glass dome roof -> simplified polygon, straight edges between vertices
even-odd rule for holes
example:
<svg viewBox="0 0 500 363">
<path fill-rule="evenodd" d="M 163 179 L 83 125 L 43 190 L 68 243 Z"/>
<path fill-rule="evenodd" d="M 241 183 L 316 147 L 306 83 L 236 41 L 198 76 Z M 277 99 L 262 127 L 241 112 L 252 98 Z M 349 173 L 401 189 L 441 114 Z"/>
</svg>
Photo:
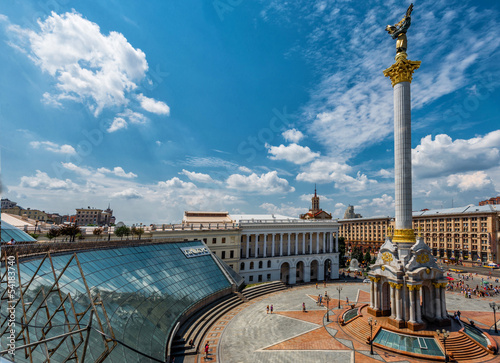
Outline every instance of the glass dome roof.
<svg viewBox="0 0 500 363">
<path fill-rule="evenodd" d="M 0 230 L 1 242 L 9 242 L 13 238 L 15 242 L 36 242 L 36 240 L 28 234 L 12 225 L 6 222 L 2 221 L 0 226 Z"/>
</svg>

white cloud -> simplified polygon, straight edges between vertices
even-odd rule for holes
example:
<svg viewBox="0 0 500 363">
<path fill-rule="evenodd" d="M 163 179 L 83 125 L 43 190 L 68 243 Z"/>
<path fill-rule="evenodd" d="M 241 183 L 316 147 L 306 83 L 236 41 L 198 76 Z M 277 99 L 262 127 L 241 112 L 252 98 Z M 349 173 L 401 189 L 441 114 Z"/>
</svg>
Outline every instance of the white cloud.
<svg viewBox="0 0 500 363">
<path fill-rule="evenodd" d="M 265 174 L 258 175 L 254 173 L 248 176 L 237 174 L 230 175 L 226 182 L 229 188 L 247 192 L 254 192 L 260 194 L 273 194 L 286 193 L 295 191 L 295 188 L 290 186 L 287 180 L 279 177 L 276 171 L 272 171 Z"/>
<path fill-rule="evenodd" d="M 126 173 L 122 167 L 118 166 L 116 167 L 114 167 L 113 170 L 108 169 L 103 167 L 97 169 L 97 171 L 104 174 L 108 173 L 109 174 L 113 174 L 120 177 L 127 178 L 135 178 L 138 176 L 132 172 Z"/>
<path fill-rule="evenodd" d="M 86 19 L 80 14 L 74 11 L 61 14 L 52 13 L 46 19 L 38 21 L 39 29 L 33 30 L 15 25 L 9 25 L 10 45 L 26 54 L 43 71 L 55 78 L 56 84 L 52 92 L 45 92 L 42 99 L 44 103 L 55 106 L 62 106 L 62 101 L 69 100 L 85 104 L 96 117 L 105 109 L 114 109 L 128 106 L 131 101 L 138 102 L 143 109 L 158 114 L 169 114 L 169 108 L 165 103 L 146 97 L 141 93 L 133 98 L 132 93 L 146 77 L 148 66 L 145 53 L 141 50 L 133 47 L 121 33 L 113 31 L 106 35 L 102 33 L 99 25 Z M 110 132 L 118 130 L 111 128 Z"/>
<path fill-rule="evenodd" d="M 178 174 L 182 174 L 185 175 L 191 180 L 195 182 L 221 184 L 221 182 L 219 181 L 214 180 L 210 175 L 201 173 L 191 172 L 184 169 Z"/>
<path fill-rule="evenodd" d="M 462 139 L 452 140 L 450 136 L 443 134 L 437 135 L 433 141 L 431 134 L 421 139 L 420 145 L 417 145 L 412 154 L 412 163 L 416 177 L 426 177 L 445 176 L 451 173 L 455 173 L 480 170 L 482 169 L 486 170 L 500 164 L 500 129 L 487 134 L 483 137 L 479 136 L 466 140 Z"/>
<path fill-rule="evenodd" d="M 366 175 L 358 171 L 355 177 L 346 174 L 352 171 L 352 169 L 349 165 L 332 160 L 328 158 L 321 158 L 323 159 L 316 160 L 306 167 L 302 172 L 297 175 L 296 180 L 314 183 L 327 183 L 334 182 L 336 188 L 353 192 L 357 192 L 366 190 L 376 184 L 378 184 L 376 180 L 369 179 Z"/>
<path fill-rule="evenodd" d="M 59 190 L 66 190 L 75 189 L 76 185 L 69 179 L 64 180 L 60 179 L 54 178 L 49 177 L 47 173 L 36 170 L 36 176 L 25 176 L 21 177 L 20 186 L 30 188 L 36 189 Z"/>
<path fill-rule="evenodd" d="M 239 168 L 238 166 L 238 170 L 242 172 L 249 173 L 250 173 L 253 171 L 249 168 L 244 166 L 240 166 Z"/>
<path fill-rule="evenodd" d="M 48 151 L 64 154 L 70 154 L 68 155 L 76 154 L 76 150 L 70 145 L 66 144 L 62 145 L 59 145 L 55 143 L 47 141 L 34 141 L 29 143 L 34 149 L 42 148 Z"/>
<path fill-rule="evenodd" d="M 162 142 L 158 140 L 155 142 L 157 146 L 161 146 L 162 144 Z"/>
<path fill-rule="evenodd" d="M 267 144 L 268 152 L 273 156 L 268 156 L 272 160 L 285 160 L 297 164 L 302 164 L 307 163 L 311 161 L 320 156 L 320 153 L 312 152 L 309 147 L 304 147 L 293 143 L 287 146 L 283 145 L 277 146 L 271 146 Z"/>
<path fill-rule="evenodd" d="M 490 177 L 483 171 L 479 171 L 474 173 L 464 174 L 456 174 L 450 175 L 447 179 L 448 186 L 456 186 L 461 191 L 480 190 L 493 183 Z"/>
<path fill-rule="evenodd" d="M 170 113 L 170 109 L 168 105 L 161 101 L 157 101 L 151 98 L 149 98 L 140 93 L 137 97 L 143 109 L 149 112 L 161 115 L 169 115 Z"/>
<path fill-rule="evenodd" d="M 106 130 L 110 133 L 111 133 L 124 128 L 127 128 L 127 123 L 123 118 L 119 117 L 115 117 L 112 123 L 108 129 Z"/>
<path fill-rule="evenodd" d="M 384 178 L 393 178 L 394 176 L 394 170 L 391 170 L 381 169 L 374 175 Z"/>
<path fill-rule="evenodd" d="M 314 195 L 315 194 L 304 194 L 299 197 L 300 201 L 311 202 L 311 200 Z M 320 203 L 326 202 L 330 202 L 333 200 L 323 195 L 317 194 L 317 195 L 320 199 Z"/>
<path fill-rule="evenodd" d="M 279 207 L 274 204 L 266 202 L 260 205 L 260 208 L 264 209 L 268 214 L 282 215 L 290 217 L 299 217 L 299 215 L 307 212 L 307 208 L 301 207 L 296 207 L 292 205 L 294 204 L 288 203 L 281 203 Z"/>
<path fill-rule="evenodd" d="M 283 132 L 282 135 L 286 141 L 297 143 L 304 138 L 304 134 L 300 131 L 293 128 L 294 129 L 290 129 Z"/>
<path fill-rule="evenodd" d="M 185 189 L 192 190 L 197 189 L 196 185 L 190 182 L 185 182 L 180 179 L 177 177 L 173 177 L 172 179 L 165 181 L 158 182 L 158 186 L 162 188 L 169 189 Z"/>
<path fill-rule="evenodd" d="M 140 199 L 144 197 L 136 190 L 132 188 L 127 188 L 125 190 L 111 194 L 112 199 L 113 198 L 117 198 L 132 199 Z"/>
<path fill-rule="evenodd" d="M 74 172 L 82 176 L 86 176 L 87 177 L 93 175 L 94 173 L 93 171 L 87 168 L 78 166 L 73 163 L 69 162 L 65 163 L 64 162 L 60 164 L 66 169 Z"/>
<path fill-rule="evenodd" d="M 117 116 L 124 118 L 128 118 L 128 119 L 130 123 L 139 124 L 143 124 L 147 122 L 148 120 L 149 119 L 142 114 L 137 112 L 135 112 L 129 109 L 125 109 L 123 112 L 119 113 L 118 114 Z"/>
</svg>

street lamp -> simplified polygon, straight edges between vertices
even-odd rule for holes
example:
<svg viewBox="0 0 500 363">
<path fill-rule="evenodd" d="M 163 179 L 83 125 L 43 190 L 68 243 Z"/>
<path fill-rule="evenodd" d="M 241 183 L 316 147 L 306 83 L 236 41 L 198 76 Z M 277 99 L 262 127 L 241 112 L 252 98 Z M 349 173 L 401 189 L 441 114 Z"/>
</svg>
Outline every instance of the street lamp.
<svg viewBox="0 0 500 363">
<path fill-rule="evenodd" d="M 444 351 L 445 357 L 445 363 L 448 363 L 448 356 L 446 350 L 446 340 L 449 336 L 450 332 L 445 330 L 446 329 L 442 329 L 442 331 L 439 331 L 439 329 L 435 331 L 437 332 L 439 338 L 443 340 Z"/>
<path fill-rule="evenodd" d="M 330 322 L 329 317 L 329 303 L 330 299 L 331 299 L 329 295 L 328 295 L 324 297 L 326 298 L 325 299 L 327 303 L 327 322 Z"/>
<path fill-rule="evenodd" d="M 377 320 L 373 320 L 373 318 L 371 317 L 368 318 L 368 323 L 370 327 L 370 354 L 373 355 L 374 355 L 373 348 L 373 336 L 372 332 L 373 330 L 373 326 L 376 326 L 377 324 Z"/>
<path fill-rule="evenodd" d="M 341 286 L 337 286 L 336 288 L 339 294 L 338 305 L 339 310 L 341 308 L 340 303 L 340 292 L 342 291 L 342 287 Z"/>
<path fill-rule="evenodd" d="M 494 321 L 495 329 L 495 333 L 498 334 L 497 324 L 496 317 L 496 309 L 500 307 L 498 304 L 497 306 L 495 302 L 491 302 L 490 304 L 489 302 L 490 307 L 493 309 L 494 315 Z"/>
</svg>

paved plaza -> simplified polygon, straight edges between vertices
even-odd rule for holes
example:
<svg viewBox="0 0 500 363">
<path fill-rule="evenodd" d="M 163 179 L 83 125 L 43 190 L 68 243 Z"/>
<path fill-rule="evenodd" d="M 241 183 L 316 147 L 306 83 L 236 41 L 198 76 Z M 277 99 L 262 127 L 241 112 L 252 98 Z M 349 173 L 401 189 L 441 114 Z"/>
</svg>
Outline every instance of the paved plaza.
<svg viewBox="0 0 500 363">
<path fill-rule="evenodd" d="M 202 355 L 187 357 L 177 357 L 176 362 L 221 362 L 225 363 L 290 362 L 423 362 L 418 360 L 379 349 L 374 349 L 375 355 L 371 356 L 368 345 L 348 335 L 337 323 L 339 295 L 336 287 L 343 287 L 340 296 L 340 304 L 345 305 L 347 297 L 350 303 L 369 303 L 369 284 L 358 282 L 336 282 L 327 284 L 326 288 L 320 283 L 317 289 L 314 284 L 296 287 L 284 291 L 271 294 L 248 302 L 229 312 L 214 325 L 204 339 L 210 346 L 210 353 L 207 359 Z M 477 326 L 487 331 L 500 345 L 500 340 L 493 331 L 494 318 L 489 303 L 493 301 L 500 303 L 500 297 L 467 299 L 457 292 L 446 292 L 448 312 L 462 311 L 462 320 L 472 319 Z M 331 298 L 330 305 L 331 322 L 326 321 L 326 305 L 317 306 L 316 297 L 320 294 L 325 295 L 326 290 Z M 485 362 L 500 362 L 500 356 L 490 356 Z M 275 312 L 268 314 L 265 308 L 272 305 Z M 307 313 L 302 311 L 302 303 L 306 304 Z"/>
</svg>

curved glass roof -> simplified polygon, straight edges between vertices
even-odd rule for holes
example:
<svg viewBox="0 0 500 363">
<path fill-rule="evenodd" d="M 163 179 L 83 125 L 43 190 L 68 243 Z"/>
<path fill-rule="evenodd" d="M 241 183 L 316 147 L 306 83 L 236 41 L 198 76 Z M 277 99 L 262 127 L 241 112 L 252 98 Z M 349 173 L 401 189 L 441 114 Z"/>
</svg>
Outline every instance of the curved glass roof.
<svg viewBox="0 0 500 363">
<path fill-rule="evenodd" d="M 33 318 L 30 322 L 30 336 L 41 338 L 43 330 L 47 338 L 67 332 L 70 326 L 75 327 L 79 319 L 80 329 L 89 323 L 88 307 L 91 303 L 85 281 L 96 306 L 96 310 L 101 326 L 95 315 L 92 323 L 93 327 L 137 350 L 161 361 L 166 361 L 167 340 L 174 325 L 184 312 L 198 302 L 217 292 L 231 287 L 231 283 L 210 254 L 187 258 L 181 249 L 186 247 L 205 248 L 203 242 L 169 243 L 78 252 L 77 259 L 71 254 L 52 256 L 55 276 L 59 276 L 59 290 L 50 290 L 56 281 L 48 257 L 44 260 L 32 283 L 27 287 L 24 296 L 27 318 Z M 99 333 L 92 329 L 87 352 L 88 361 L 95 361 L 107 349 L 112 349 L 105 362 L 155 362 L 119 343 L 113 348 L 110 342 L 106 344 Z M 68 338 L 54 351 L 51 361 L 64 361 L 81 338 L 78 333 L 73 340 Z M 41 259 L 20 262 L 22 286 L 27 284 L 41 264 Z M 46 349 L 40 345 L 33 352 L 33 361 L 44 361 Z M 23 314 L 22 306 L 16 308 L 16 320 L 21 321 Z M 28 362 L 23 353 L 18 352 L 15 362 Z M 52 328 L 42 330 L 52 313 Z M 56 347 L 61 341 L 55 341 L 47 345 L 49 349 Z M 84 344 L 80 344 L 76 351 L 81 358 Z M 2 316 L 7 314 L 5 303 L 2 307 Z M 47 310 L 43 301 L 46 294 Z M 81 275 L 78 261 L 85 278 Z M 65 312 L 61 310 L 60 305 L 65 307 Z M 2 344 L 7 343 L 2 336 Z"/>
<path fill-rule="evenodd" d="M 38 242 L 33 237 L 16 227 L 6 222 L 2 221 L 0 227 L 1 242 L 9 242 L 13 238 L 15 242 Z"/>
</svg>

